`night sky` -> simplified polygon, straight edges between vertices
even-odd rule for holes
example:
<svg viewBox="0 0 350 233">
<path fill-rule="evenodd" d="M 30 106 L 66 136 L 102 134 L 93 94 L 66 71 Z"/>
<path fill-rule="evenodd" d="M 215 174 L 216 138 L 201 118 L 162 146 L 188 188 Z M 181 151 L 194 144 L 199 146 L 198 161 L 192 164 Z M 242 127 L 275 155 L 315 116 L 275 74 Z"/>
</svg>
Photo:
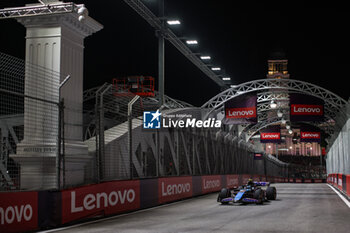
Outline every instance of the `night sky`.
<svg viewBox="0 0 350 233">
<path fill-rule="evenodd" d="M 250 1 L 243 5 L 231 0 L 165 0 L 165 11 L 167 16 L 181 20 L 181 25 L 172 27 L 173 32 L 180 37 L 193 38 L 198 40 L 199 44 L 191 47 L 193 52 L 212 56 L 211 64 L 222 67 L 221 74 L 232 77 L 232 84 L 238 84 L 252 80 L 265 78 L 267 71 L 267 60 L 273 51 L 280 50 L 284 52 L 289 62 L 288 68 L 291 78 L 313 83 L 327 89 L 348 100 L 349 96 L 348 72 L 349 66 L 348 44 L 350 40 L 348 31 L 349 27 L 349 14 L 344 7 L 333 8 L 329 6 L 292 4 L 288 5 L 275 4 L 257 3 Z M 152 27 L 122 0 L 82 0 L 75 3 L 85 3 L 91 17 L 105 26 L 103 30 L 85 39 L 84 89 L 98 86 L 115 78 L 131 75 L 150 75 L 157 78 L 157 39 Z M 166 42 L 165 53 L 166 58 L 165 93 L 171 97 L 183 100 L 198 107 L 220 92 L 220 88 L 171 45 Z M 24 59 L 25 41 L 25 28 L 13 20 L 0 20 L 0 51 Z M 0 7 L 23 6 L 25 2 L 37 2 L 35 1 L 1 1 Z M 157 0 L 145 0 L 143 1 L 152 11 L 157 12 Z"/>
</svg>

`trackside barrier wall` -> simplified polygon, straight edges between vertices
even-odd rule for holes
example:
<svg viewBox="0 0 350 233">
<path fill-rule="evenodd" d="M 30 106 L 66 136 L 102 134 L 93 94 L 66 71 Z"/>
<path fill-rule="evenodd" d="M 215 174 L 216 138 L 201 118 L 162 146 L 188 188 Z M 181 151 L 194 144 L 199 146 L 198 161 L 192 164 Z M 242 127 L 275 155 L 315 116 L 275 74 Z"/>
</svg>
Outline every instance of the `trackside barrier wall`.
<svg viewBox="0 0 350 233">
<path fill-rule="evenodd" d="M 328 174 L 327 183 L 331 184 L 334 187 L 346 194 L 349 199 L 350 197 L 350 175 L 340 174 Z"/>
<path fill-rule="evenodd" d="M 284 182 L 302 182 L 309 183 L 308 180 L 289 179 L 287 178 L 247 174 L 235 175 L 231 175 L 190 176 L 133 180 L 113 181 L 90 185 L 59 191 L 19 192 L 0 193 L 0 232 L 17 232 L 30 231 L 55 227 L 68 223 L 85 220 L 91 217 L 101 216 L 106 216 L 133 211 L 200 195 L 220 191 L 221 188 L 226 187 L 233 188 L 246 183 L 250 177 L 257 181 Z M 322 180 L 311 180 L 312 183 L 322 182 Z"/>
</svg>

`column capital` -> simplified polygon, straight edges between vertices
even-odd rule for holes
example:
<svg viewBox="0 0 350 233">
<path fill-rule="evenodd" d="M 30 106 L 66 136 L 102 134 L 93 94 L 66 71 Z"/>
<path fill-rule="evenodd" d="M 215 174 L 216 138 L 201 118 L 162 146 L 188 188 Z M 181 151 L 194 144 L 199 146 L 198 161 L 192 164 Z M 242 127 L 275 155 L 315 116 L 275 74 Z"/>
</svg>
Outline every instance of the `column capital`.
<svg viewBox="0 0 350 233">
<path fill-rule="evenodd" d="M 92 18 L 86 15 L 83 20 L 79 21 L 79 14 L 75 12 L 67 13 L 51 15 L 47 15 L 33 16 L 23 17 L 17 18 L 17 21 L 27 28 L 35 28 L 52 27 L 56 27 L 60 26 L 66 27 L 77 33 L 84 38 L 91 35 L 96 32 L 100 31 L 104 27 L 102 25 Z"/>
</svg>

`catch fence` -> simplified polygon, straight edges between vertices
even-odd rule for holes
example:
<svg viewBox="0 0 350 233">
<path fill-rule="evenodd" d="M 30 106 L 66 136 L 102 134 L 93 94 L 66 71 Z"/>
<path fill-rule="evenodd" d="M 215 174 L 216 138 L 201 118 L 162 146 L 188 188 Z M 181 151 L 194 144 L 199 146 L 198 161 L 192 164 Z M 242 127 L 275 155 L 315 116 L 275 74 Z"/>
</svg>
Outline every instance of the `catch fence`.
<svg viewBox="0 0 350 233">
<path fill-rule="evenodd" d="M 223 174 L 246 174 L 281 177 L 292 177 L 296 170 L 292 166 L 267 155 L 263 155 L 261 159 L 256 160 L 252 147 L 238 137 L 238 129 L 224 124 L 221 128 L 179 128 L 143 129 L 143 112 L 160 110 L 162 116 L 169 115 L 190 116 L 191 118 L 202 119 L 203 109 L 194 107 L 184 102 L 164 96 L 164 106 L 158 107 L 158 92 L 153 96 L 137 97 L 132 93 L 117 89 L 113 85 L 108 83 L 84 92 L 83 103 L 75 102 L 68 98 L 64 99 L 62 95 L 65 83 L 69 82 L 69 74 L 64 74 L 45 68 L 39 64 L 29 64 L 20 59 L 0 53 L 0 191 L 15 190 L 35 190 L 62 189 L 81 185 L 114 180 L 123 180 L 178 176 L 197 176 Z M 84 166 L 77 166 L 78 163 L 83 164 L 80 159 L 86 159 Z M 86 155 L 79 154 L 85 147 Z M 76 149 L 81 145 L 81 151 Z"/>
</svg>

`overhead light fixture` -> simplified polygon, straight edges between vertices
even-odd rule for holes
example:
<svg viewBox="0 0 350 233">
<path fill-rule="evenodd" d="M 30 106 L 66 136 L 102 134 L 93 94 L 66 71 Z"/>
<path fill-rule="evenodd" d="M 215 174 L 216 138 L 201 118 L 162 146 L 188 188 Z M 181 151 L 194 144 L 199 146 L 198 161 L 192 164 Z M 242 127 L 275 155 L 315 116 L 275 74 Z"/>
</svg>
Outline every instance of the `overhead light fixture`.
<svg viewBox="0 0 350 233">
<path fill-rule="evenodd" d="M 222 69 L 219 67 L 212 67 L 211 70 L 216 71 L 220 71 Z"/>
<path fill-rule="evenodd" d="M 182 23 L 178 20 L 169 20 L 166 22 L 170 25 L 179 25 Z"/>
<path fill-rule="evenodd" d="M 286 129 L 290 129 L 290 125 L 286 125 Z"/>
<path fill-rule="evenodd" d="M 223 77 L 222 80 L 225 81 L 230 81 L 232 79 L 229 77 Z"/>
<path fill-rule="evenodd" d="M 200 56 L 200 59 L 205 60 L 210 60 L 212 58 L 209 56 Z"/>
<path fill-rule="evenodd" d="M 188 40 L 185 42 L 189 45 L 194 45 L 198 44 L 198 41 L 196 40 Z"/>
<path fill-rule="evenodd" d="M 280 110 L 278 110 L 277 115 L 280 119 L 283 115 L 283 112 Z"/>
<path fill-rule="evenodd" d="M 270 107 L 273 109 L 275 109 L 277 106 L 276 102 L 272 100 L 270 103 Z"/>
<path fill-rule="evenodd" d="M 290 133 L 288 134 L 290 134 L 294 133 L 293 132 L 290 128 L 288 132 Z"/>
<path fill-rule="evenodd" d="M 233 88 L 237 87 L 237 85 L 230 85 L 231 88 Z"/>
<path fill-rule="evenodd" d="M 282 124 L 286 124 L 286 121 L 283 117 L 281 121 Z"/>
</svg>

